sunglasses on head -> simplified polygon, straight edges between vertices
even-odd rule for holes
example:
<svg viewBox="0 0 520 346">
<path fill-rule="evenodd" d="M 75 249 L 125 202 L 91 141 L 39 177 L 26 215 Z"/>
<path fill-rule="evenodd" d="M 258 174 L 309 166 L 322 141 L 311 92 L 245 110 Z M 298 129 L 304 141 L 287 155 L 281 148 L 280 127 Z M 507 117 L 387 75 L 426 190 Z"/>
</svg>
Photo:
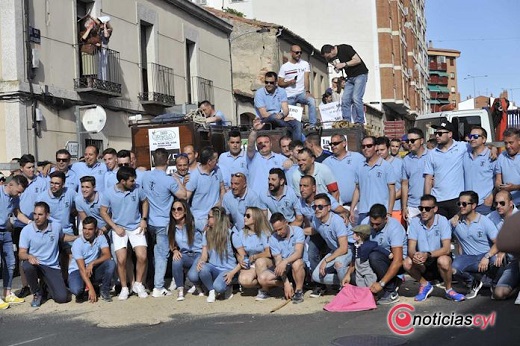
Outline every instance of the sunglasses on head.
<svg viewBox="0 0 520 346">
<path fill-rule="evenodd" d="M 267 85 L 273 85 L 277 82 L 273 81 L 265 81 L 264 83 Z"/>
<path fill-rule="evenodd" d="M 369 148 L 375 147 L 374 146 L 374 144 L 363 144 L 361 145 L 362 149 Z"/>
<path fill-rule="evenodd" d="M 338 141 L 340 142 L 330 142 L 330 145 L 333 146 L 337 146 L 341 144 L 342 143 L 344 142 L 342 141 Z"/>
<path fill-rule="evenodd" d="M 476 203 L 468 202 L 457 202 L 457 206 L 461 207 L 461 206 L 465 208 L 466 207 L 469 205 L 475 204 Z"/>
<path fill-rule="evenodd" d="M 324 209 L 324 208 L 329 205 L 313 205 L 312 208 L 314 210 L 320 210 L 320 211 Z"/>
<path fill-rule="evenodd" d="M 496 201 L 495 203 L 494 201 L 494 206 L 496 207 L 500 205 L 500 206 L 504 207 L 506 205 L 506 201 Z"/>
<path fill-rule="evenodd" d="M 468 137 L 470 140 L 473 139 L 477 139 L 483 137 L 482 135 L 478 134 L 469 134 Z"/>
<path fill-rule="evenodd" d="M 424 211 L 429 212 L 435 207 L 425 206 L 420 206 L 418 207 L 419 211 L 423 212 Z"/>
<path fill-rule="evenodd" d="M 417 140 L 422 139 L 420 138 L 416 138 L 414 139 L 408 139 L 403 142 L 408 143 L 414 144 Z"/>
<path fill-rule="evenodd" d="M 120 163 L 119 162 L 118 167 L 129 167 L 130 165 L 130 163 Z"/>
<path fill-rule="evenodd" d="M 444 135 L 445 134 L 450 133 L 447 131 L 438 131 L 434 132 L 435 137 L 436 136 L 440 136 L 439 137 Z"/>
<path fill-rule="evenodd" d="M 240 173 L 233 173 L 232 172 L 231 177 L 245 177 L 245 176 L 244 174 L 239 172 Z"/>
<path fill-rule="evenodd" d="M 185 153 L 180 153 L 175 155 L 175 159 L 179 157 L 184 157 L 188 158 L 188 155 Z"/>
</svg>

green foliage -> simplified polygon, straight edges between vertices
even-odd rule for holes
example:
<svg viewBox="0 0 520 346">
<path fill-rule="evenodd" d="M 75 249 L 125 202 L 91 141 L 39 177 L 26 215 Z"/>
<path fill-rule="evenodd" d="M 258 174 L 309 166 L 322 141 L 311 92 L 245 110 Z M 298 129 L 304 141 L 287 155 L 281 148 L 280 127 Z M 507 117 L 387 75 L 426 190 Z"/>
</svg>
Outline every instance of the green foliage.
<svg viewBox="0 0 520 346">
<path fill-rule="evenodd" d="M 246 17 L 244 13 L 241 12 L 234 9 L 227 7 L 229 8 L 225 8 L 223 11 L 239 17 L 244 18 Z"/>
</svg>

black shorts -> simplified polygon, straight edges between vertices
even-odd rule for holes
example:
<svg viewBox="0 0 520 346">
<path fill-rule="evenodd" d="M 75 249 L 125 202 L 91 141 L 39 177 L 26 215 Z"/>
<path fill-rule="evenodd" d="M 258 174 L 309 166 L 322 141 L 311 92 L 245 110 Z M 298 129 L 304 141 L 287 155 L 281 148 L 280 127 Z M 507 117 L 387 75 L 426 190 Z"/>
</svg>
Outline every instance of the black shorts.
<svg viewBox="0 0 520 346">
<path fill-rule="evenodd" d="M 425 270 L 423 274 L 422 275 L 426 280 L 430 281 L 437 280 L 441 281 L 443 280 L 441 275 L 440 274 L 437 263 L 438 258 L 434 257 L 429 257 L 424 264 L 425 268 Z M 449 257 L 453 260 L 451 253 Z"/>
</svg>

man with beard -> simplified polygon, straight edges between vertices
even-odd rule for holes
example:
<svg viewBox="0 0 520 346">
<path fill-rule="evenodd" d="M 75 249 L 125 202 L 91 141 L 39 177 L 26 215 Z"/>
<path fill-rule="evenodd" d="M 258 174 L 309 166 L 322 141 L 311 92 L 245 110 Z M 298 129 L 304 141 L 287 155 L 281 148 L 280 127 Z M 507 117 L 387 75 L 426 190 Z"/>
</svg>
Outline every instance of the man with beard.
<svg viewBox="0 0 520 346">
<path fill-rule="evenodd" d="M 106 165 L 98 161 L 99 151 L 97 147 L 93 146 L 87 146 L 85 149 L 84 156 L 85 162 L 76 162 L 72 165 L 71 169 L 75 172 L 78 179 L 84 176 L 93 176 L 96 180 L 96 184 L 98 191 L 103 191 L 105 186 L 104 181 L 105 172 L 107 171 Z"/>
<path fill-rule="evenodd" d="M 292 188 L 286 185 L 286 179 L 283 170 L 279 168 L 273 168 L 269 171 L 268 184 L 268 192 L 260 195 L 261 209 L 268 209 L 273 214 L 277 212 L 283 214 L 284 218 L 292 225 L 301 226 L 303 219 L 299 205 L 299 200 Z"/>
<path fill-rule="evenodd" d="M 219 167 L 222 173 L 226 189 L 229 189 L 230 187 L 231 174 L 240 172 L 244 174 L 247 179 L 248 172 L 246 158 L 246 153 L 242 149 L 242 144 L 241 135 L 239 131 L 234 130 L 229 132 L 228 147 L 230 150 L 219 155 Z"/>
<path fill-rule="evenodd" d="M 176 171 L 172 174 L 177 177 L 184 186 L 188 183 L 190 175 L 189 164 L 189 159 L 187 155 L 183 153 L 179 154 L 175 157 L 175 161 Z"/>
<path fill-rule="evenodd" d="M 260 201 L 258 195 L 247 187 L 247 178 L 245 174 L 239 172 L 231 174 L 231 178 L 230 191 L 228 191 L 224 194 L 222 205 L 230 217 L 230 220 L 237 230 L 242 230 L 244 227 L 244 216 L 248 207 L 260 207 Z"/>
</svg>

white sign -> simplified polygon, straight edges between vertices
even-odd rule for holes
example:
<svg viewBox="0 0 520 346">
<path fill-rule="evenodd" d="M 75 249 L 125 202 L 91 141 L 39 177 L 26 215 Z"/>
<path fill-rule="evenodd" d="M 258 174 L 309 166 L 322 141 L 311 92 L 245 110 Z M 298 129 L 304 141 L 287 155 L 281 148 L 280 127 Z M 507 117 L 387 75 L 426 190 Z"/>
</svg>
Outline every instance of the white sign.
<svg viewBox="0 0 520 346">
<path fill-rule="evenodd" d="M 319 107 L 323 128 L 332 128 L 333 122 L 340 121 L 342 120 L 341 106 L 339 102 L 333 102 L 326 104 L 320 104 Z"/>
<path fill-rule="evenodd" d="M 303 107 L 289 105 L 289 112 L 288 116 L 293 118 L 301 122 L 303 114 Z"/>
<path fill-rule="evenodd" d="M 172 127 L 170 128 L 158 128 L 148 129 L 150 159 L 152 170 L 155 166 L 155 162 L 153 161 L 152 154 L 155 150 L 159 148 L 163 148 L 167 150 L 169 154 L 168 163 L 168 170 L 173 169 L 174 161 L 176 154 L 180 153 L 180 142 L 179 127 Z"/>
<path fill-rule="evenodd" d="M 321 145 L 322 149 L 332 152 L 332 148 L 330 144 L 332 136 L 322 136 L 321 139 Z M 346 135 L 345 134 L 346 140 L 346 148 L 348 151 L 348 139 Z"/>
</svg>

